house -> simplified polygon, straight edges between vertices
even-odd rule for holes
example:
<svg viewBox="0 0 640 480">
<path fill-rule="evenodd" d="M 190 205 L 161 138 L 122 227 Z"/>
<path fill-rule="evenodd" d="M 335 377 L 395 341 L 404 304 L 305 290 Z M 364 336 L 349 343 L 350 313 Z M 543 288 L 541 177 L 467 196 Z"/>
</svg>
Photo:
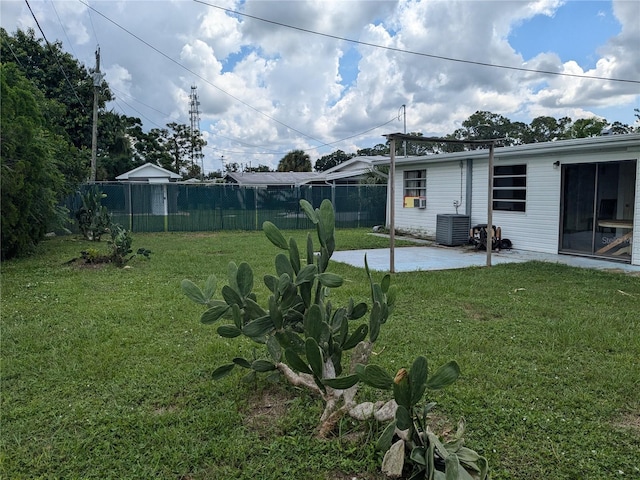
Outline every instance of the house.
<svg viewBox="0 0 640 480">
<path fill-rule="evenodd" d="M 148 163 L 133 169 L 116 177 L 116 180 L 121 181 L 137 182 L 156 183 L 167 183 L 173 181 L 177 181 L 181 180 L 182 176 L 173 172 L 151 163 Z"/>
<path fill-rule="evenodd" d="M 225 182 L 236 184 L 240 186 L 251 187 L 287 187 L 291 188 L 310 183 L 318 179 L 320 174 L 313 172 L 228 172 L 225 177 Z"/>
<path fill-rule="evenodd" d="M 322 172 L 230 172 L 226 174 L 225 179 L 227 183 L 233 183 L 242 186 L 265 187 L 297 187 L 302 185 L 317 184 L 345 185 L 352 184 L 357 184 L 372 170 L 372 161 L 389 160 L 389 157 L 380 157 L 358 156 Z"/>
<path fill-rule="evenodd" d="M 492 224 L 501 228 L 502 238 L 508 238 L 517 249 L 548 253 L 591 256 L 640 265 L 640 134 L 626 134 L 557 141 L 494 149 L 492 189 Z M 479 150 L 415 157 L 396 157 L 393 189 L 394 221 L 396 230 L 438 237 L 438 219 L 456 213 L 467 219 L 469 225 L 486 224 L 489 211 L 489 150 Z M 374 164 L 389 164 L 388 160 L 375 160 Z"/>
<path fill-rule="evenodd" d="M 380 162 L 389 161 L 389 157 L 379 156 L 357 156 L 324 171 L 324 181 L 333 184 L 358 184 L 368 176 L 373 170 L 372 162 L 376 161 Z"/>
<path fill-rule="evenodd" d="M 138 197 L 143 199 L 139 201 L 154 215 L 167 216 L 169 209 L 169 204 L 175 204 L 176 198 L 169 199 L 167 184 L 177 181 L 181 179 L 181 175 L 150 163 L 147 163 L 115 177 L 120 182 L 126 182 L 134 184 L 152 184 L 149 188 L 140 190 Z M 132 196 L 132 188 L 130 185 L 128 194 L 131 199 Z"/>
</svg>

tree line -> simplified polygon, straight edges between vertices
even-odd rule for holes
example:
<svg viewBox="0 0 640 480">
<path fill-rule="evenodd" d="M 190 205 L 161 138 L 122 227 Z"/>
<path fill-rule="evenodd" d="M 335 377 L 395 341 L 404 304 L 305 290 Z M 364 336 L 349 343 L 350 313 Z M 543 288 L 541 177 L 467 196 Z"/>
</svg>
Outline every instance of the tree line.
<svg viewBox="0 0 640 480">
<path fill-rule="evenodd" d="M 61 42 L 48 43 L 36 37 L 32 29 L 11 34 L 0 28 L 0 50 L 2 54 L 0 68 L 2 106 L 0 114 L 1 230 L 1 259 L 30 252 L 46 232 L 68 216 L 57 205 L 88 179 L 91 159 L 92 117 L 94 91 L 92 72 L 71 55 L 63 51 Z M 107 82 L 103 80 L 98 93 L 98 110 L 97 181 L 107 181 L 148 161 L 182 175 L 185 179 L 201 176 L 200 161 L 205 143 L 198 131 L 194 132 L 186 125 L 173 122 L 144 132 L 139 118 L 119 114 L 105 107 L 114 98 Z"/>
<path fill-rule="evenodd" d="M 568 117 L 556 118 L 549 116 L 540 116 L 535 118 L 528 124 L 511 120 L 505 116 L 487 111 L 476 111 L 453 132 L 441 138 L 449 140 L 472 140 L 501 139 L 500 146 L 510 146 L 567 139 L 574 139 L 605 135 L 613 135 L 640 132 L 640 126 L 634 127 L 617 121 L 610 123 L 605 119 L 595 117 L 573 120 Z M 390 155 L 390 143 L 386 141 L 371 148 L 360 149 L 355 153 L 348 154 L 340 149 L 317 160 L 314 167 L 315 171 L 325 171 L 357 156 Z M 417 156 L 477 149 L 482 147 L 478 145 L 469 145 L 438 142 L 416 142 L 406 141 L 406 155 Z M 404 155 L 404 145 L 400 142 L 396 142 L 396 155 Z M 634 109 L 635 118 L 640 122 L 640 109 Z M 423 137 L 422 132 L 410 132 L 409 136 Z"/>
<path fill-rule="evenodd" d="M 590 137 L 606 134 L 614 135 L 640 132 L 640 126 L 635 127 L 616 121 L 610 124 L 606 119 L 595 117 L 573 120 L 569 117 L 556 118 L 549 116 L 540 116 L 535 118 L 528 124 L 511 120 L 505 116 L 487 111 L 477 111 L 461 123 L 461 127 L 441 138 L 448 140 L 470 140 L 501 139 L 499 146 L 511 146 L 541 142 Z M 405 146 L 400 141 L 396 143 L 396 155 L 405 155 L 405 147 L 407 156 L 417 156 L 477 149 L 482 145 L 470 145 L 439 142 L 417 142 L 407 141 Z M 371 148 L 358 149 L 356 153 L 347 153 L 342 150 L 338 150 L 317 159 L 313 167 L 316 172 L 325 171 L 358 156 L 390 155 L 390 142 L 386 141 Z M 310 157 L 302 150 L 295 150 L 287 153 L 280 161 L 276 171 L 311 171 Z M 420 132 L 412 132 L 407 135 L 418 137 L 425 136 Z M 640 122 L 640 110 L 635 108 L 635 116 Z M 244 171 L 266 171 L 248 169 Z"/>
</svg>

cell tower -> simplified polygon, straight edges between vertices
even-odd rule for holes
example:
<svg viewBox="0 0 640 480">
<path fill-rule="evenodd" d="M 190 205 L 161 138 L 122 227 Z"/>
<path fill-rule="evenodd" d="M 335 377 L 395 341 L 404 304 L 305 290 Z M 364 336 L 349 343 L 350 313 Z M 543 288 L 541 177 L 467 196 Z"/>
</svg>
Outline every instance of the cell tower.
<svg viewBox="0 0 640 480">
<path fill-rule="evenodd" d="M 190 117 L 190 123 L 191 149 L 190 153 L 192 166 L 198 164 L 201 169 L 201 180 L 203 177 L 204 173 L 202 149 L 201 142 L 195 140 L 200 138 L 200 114 L 199 107 L 200 103 L 198 99 L 197 86 L 191 86 L 190 103 L 190 107 L 189 111 Z"/>
</svg>

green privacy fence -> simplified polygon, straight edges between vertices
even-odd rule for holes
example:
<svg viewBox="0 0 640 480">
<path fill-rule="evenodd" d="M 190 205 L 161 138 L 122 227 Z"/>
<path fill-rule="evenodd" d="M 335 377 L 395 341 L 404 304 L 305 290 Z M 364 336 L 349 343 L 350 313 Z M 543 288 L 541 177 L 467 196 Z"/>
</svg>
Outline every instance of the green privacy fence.
<svg viewBox="0 0 640 480">
<path fill-rule="evenodd" d="M 282 229 L 307 229 L 313 227 L 299 207 L 299 200 L 304 199 L 310 202 L 314 207 L 318 207 L 323 199 L 331 200 L 336 210 L 336 226 L 346 228 L 369 227 L 385 224 L 386 204 L 386 185 L 313 185 L 278 187 L 244 187 L 231 184 L 186 184 L 98 183 L 99 188 L 106 196 L 102 202 L 112 215 L 113 221 L 134 232 L 246 230 L 260 230 L 264 221 L 270 221 Z M 74 213 L 80 204 L 79 196 L 68 199 L 67 206 Z M 84 185 L 81 190 L 86 190 L 90 185 Z"/>
</svg>

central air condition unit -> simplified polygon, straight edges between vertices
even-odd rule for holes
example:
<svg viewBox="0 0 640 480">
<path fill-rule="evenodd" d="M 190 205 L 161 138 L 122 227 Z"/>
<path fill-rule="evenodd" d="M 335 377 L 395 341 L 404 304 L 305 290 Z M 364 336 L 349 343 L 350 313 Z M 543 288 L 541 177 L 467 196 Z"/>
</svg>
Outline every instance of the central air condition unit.
<svg viewBox="0 0 640 480">
<path fill-rule="evenodd" d="M 424 197 L 419 197 L 418 200 L 418 208 L 422 209 L 426 209 L 426 198 Z"/>
<path fill-rule="evenodd" d="M 436 243 L 448 246 L 456 246 L 468 243 L 469 238 L 470 218 L 468 215 L 454 214 L 437 214 L 436 233 Z"/>
</svg>

